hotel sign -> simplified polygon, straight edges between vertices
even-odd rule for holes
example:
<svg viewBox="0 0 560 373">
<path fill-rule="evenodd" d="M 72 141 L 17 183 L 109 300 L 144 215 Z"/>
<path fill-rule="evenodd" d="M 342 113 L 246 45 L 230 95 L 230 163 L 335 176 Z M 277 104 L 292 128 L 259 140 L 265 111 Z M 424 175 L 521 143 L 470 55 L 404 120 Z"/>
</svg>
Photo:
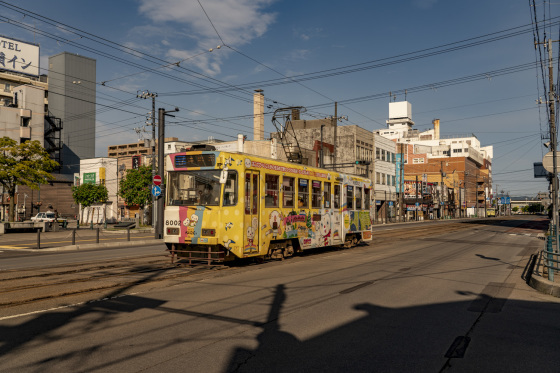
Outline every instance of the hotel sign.
<svg viewBox="0 0 560 373">
<path fill-rule="evenodd" d="M 39 76 L 39 45 L 25 42 L 10 38 L 0 36 L 0 70 L 5 70 L 35 76 Z"/>
</svg>

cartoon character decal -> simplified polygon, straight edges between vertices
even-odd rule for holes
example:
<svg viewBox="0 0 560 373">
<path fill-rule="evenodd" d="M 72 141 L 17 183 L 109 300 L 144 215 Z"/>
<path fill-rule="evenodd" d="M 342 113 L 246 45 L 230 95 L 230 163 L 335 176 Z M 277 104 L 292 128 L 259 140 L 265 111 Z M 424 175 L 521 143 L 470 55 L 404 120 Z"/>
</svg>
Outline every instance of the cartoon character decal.
<svg viewBox="0 0 560 373">
<path fill-rule="evenodd" d="M 233 222 L 229 222 L 225 224 L 225 226 L 226 232 L 229 228 L 230 230 L 233 226 Z"/>
<path fill-rule="evenodd" d="M 230 156 L 229 157 L 225 159 L 224 166 L 231 166 L 235 160 Z"/>
<path fill-rule="evenodd" d="M 190 218 L 190 225 L 191 227 L 195 227 L 197 225 L 198 221 L 198 219 L 199 219 L 197 215 L 193 213 Z"/>
<path fill-rule="evenodd" d="M 188 227 L 190 222 L 190 220 L 188 217 L 184 219 L 183 224 L 185 227 Z"/>
<path fill-rule="evenodd" d="M 269 216 L 269 220 L 270 226 L 272 230 L 272 239 L 275 239 L 281 235 L 282 233 L 281 227 L 282 223 L 282 216 L 280 212 L 276 210 L 273 210 Z"/>
<path fill-rule="evenodd" d="M 329 214 L 328 213 L 324 213 L 321 218 L 320 224 L 320 228 L 319 230 L 322 241 L 319 242 L 319 244 L 324 246 L 328 246 L 330 242 L 331 232 L 331 219 Z"/>
<path fill-rule="evenodd" d="M 233 242 L 233 244 L 236 242 L 230 239 L 226 240 L 228 241 L 223 241 L 224 247 L 229 251 L 231 251 L 230 246 Z"/>
<path fill-rule="evenodd" d="M 252 220 L 252 225 L 248 227 L 246 232 L 247 236 L 247 244 L 244 248 L 256 248 L 255 241 L 254 243 L 255 234 L 257 234 L 258 228 L 258 218 L 254 217 Z"/>
</svg>

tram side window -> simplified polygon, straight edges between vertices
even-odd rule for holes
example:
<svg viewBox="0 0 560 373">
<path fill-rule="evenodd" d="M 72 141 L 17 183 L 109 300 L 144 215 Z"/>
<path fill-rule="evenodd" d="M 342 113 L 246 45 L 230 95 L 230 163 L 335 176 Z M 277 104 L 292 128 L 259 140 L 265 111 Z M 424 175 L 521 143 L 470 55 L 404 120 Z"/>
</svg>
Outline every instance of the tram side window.
<svg viewBox="0 0 560 373">
<path fill-rule="evenodd" d="M 356 187 L 355 190 L 355 203 L 356 209 L 362 209 L 362 188 L 360 187 Z"/>
<path fill-rule="evenodd" d="M 321 208 L 321 182 L 319 181 L 312 181 L 312 208 L 316 208 L 317 209 Z"/>
<path fill-rule="evenodd" d="M 223 202 L 223 206 L 233 206 L 237 204 L 237 173 L 234 171 L 229 171 L 227 179 L 224 188 Z"/>
<path fill-rule="evenodd" d="M 371 191 L 369 188 L 365 188 L 364 191 L 364 198 L 365 210 L 369 210 L 371 206 L 370 205 L 370 197 Z"/>
<path fill-rule="evenodd" d="M 353 186 L 348 185 L 346 188 L 347 188 L 346 192 L 347 196 L 346 202 L 347 206 L 347 209 L 351 210 L 354 209 L 353 200 Z"/>
<path fill-rule="evenodd" d="M 279 203 L 279 175 L 273 175 L 265 174 L 265 207 L 278 207 Z"/>
<path fill-rule="evenodd" d="M 334 187 L 334 207 L 335 209 L 339 209 L 340 208 L 341 194 L 341 187 L 339 184 L 335 184 Z"/>
<path fill-rule="evenodd" d="M 324 208 L 330 208 L 331 206 L 331 183 L 327 182 L 325 182 L 324 185 L 324 193 L 323 191 L 324 199 Z"/>
<path fill-rule="evenodd" d="M 292 208 L 294 207 L 294 178 L 292 177 L 288 177 L 284 176 L 283 179 L 283 207 L 287 207 Z"/>
<path fill-rule="evenodd" d="M 298 207 L 303 208 L 308 208 L 309 206 L 309 180 L 307 179 L 299 179 L 298 188 Z"/>
</svg>

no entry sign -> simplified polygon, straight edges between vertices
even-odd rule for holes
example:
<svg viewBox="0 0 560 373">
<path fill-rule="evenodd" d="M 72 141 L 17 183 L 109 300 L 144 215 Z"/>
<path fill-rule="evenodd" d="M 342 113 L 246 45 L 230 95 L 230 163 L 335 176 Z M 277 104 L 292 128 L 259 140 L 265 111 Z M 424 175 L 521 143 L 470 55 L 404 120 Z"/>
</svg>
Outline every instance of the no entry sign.
<svg viewBox="0 0 560 373">
<path fill-rule="evenodd" d="M 162 180 L 161 176 L 159 175 L 154 175 L 153 179 L 153 183 L 154 185 L 159 186 L 161 184 Z"/>
</svg>

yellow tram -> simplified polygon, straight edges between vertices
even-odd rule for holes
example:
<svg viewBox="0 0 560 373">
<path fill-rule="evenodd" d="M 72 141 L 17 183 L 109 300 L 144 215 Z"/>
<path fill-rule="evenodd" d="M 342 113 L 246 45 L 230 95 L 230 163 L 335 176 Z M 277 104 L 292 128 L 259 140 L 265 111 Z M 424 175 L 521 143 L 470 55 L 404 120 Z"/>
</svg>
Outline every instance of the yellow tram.
<svg viewBox="0 0 560 373">
<path fill-rule="evenodd" d="M 241 153 L 217 151 L 212 146 L 166 155 L 167 182 L 164 221 L 164 240 L 172 254 L 195 261 L 199 259 L 209 262 L 251 257 L 263 258 L 284 258 L 306 249 L 337 245 L 351 247 L 362 241 L 370 241 L 372 237 L 373 196 L 371 180 L 328 170 Z"/>
</svg>

